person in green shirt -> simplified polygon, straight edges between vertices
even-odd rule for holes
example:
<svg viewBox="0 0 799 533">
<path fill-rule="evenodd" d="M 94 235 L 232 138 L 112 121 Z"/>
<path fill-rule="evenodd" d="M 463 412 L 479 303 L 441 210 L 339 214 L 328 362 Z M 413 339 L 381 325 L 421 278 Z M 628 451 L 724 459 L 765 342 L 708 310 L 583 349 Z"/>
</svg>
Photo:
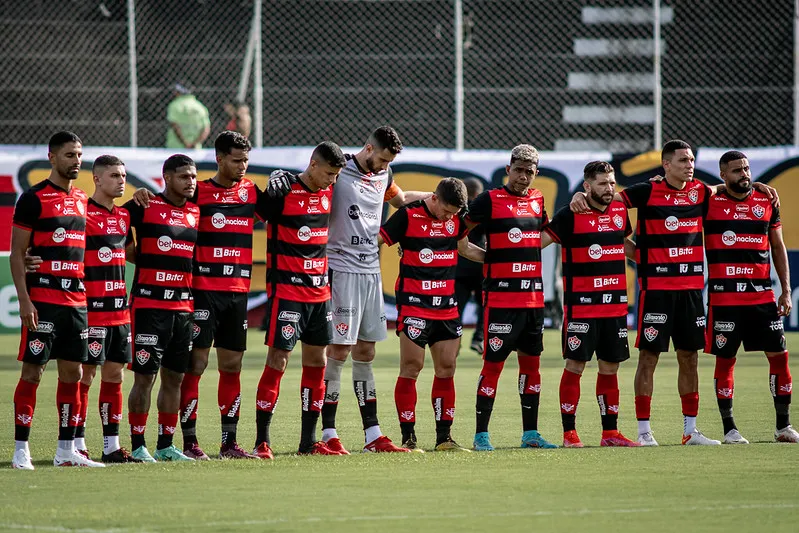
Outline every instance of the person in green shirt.
<svg viewBox="0 0 799 533">
<path fill-rule="evenodd" d="M 186 148 L 201 148 L 203 143 L 210 134 L 210 123 L 208 110 L 191 92 L 188 88 L 180 84 L 176 84 L 174 98 L 169 104 L 167 110 L 167 118 L 169 125 L 166 137 L 166 147 L 179 149 Z"/>
</svg>

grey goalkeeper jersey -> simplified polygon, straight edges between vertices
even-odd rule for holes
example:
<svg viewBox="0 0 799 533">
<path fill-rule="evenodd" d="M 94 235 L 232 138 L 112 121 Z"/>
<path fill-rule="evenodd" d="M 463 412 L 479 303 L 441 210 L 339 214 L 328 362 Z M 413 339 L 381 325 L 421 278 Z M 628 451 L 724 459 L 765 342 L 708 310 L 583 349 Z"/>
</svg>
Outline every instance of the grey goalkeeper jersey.
<svg viewBox="0 0 799 533">
<path fill-rule="evenodd" d="M 380 273 L 380 267 L 377 240 L 381 222 L 385 192 L 393 182 L 391 169 L 375 174 L 364 173 L 358 166 L 354 157 L 348 155 L 347 163 L 340 173 L 334 186 L 330 218 L 328 248 L 328 265 L 333 271 L 366 274 Z"/>
</svg>

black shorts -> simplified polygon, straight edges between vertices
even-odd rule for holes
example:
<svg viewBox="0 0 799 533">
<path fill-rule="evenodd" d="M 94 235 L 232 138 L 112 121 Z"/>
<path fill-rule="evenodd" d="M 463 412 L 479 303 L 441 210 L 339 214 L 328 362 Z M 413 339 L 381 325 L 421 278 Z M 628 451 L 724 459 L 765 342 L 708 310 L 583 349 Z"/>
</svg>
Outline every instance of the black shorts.
<svg viewBox="0 0 799 533">
<path fill-rule="evenodd" d="M 485 307 L 484 312 L 484 336 L 485 342 L 484 359 L 491 362 L 498 362 L 505 361 L 513 350 L 537 357 L 543 350 L 543 329 L 544 312 L 543 308 L 495 308 Z"/>
<path fill-rule="evenodd" d="M 404 333 L 413 342 L 418 346 L 422 348 L 433 345 L 441 341 L 456 339 L 462 337 L 462 325 L 459 318 L 442 320 L 438 320 L 399 315 L 397 319 L 396 334 Z"/>
<path fill-rule="evenodd" d="M 160 367 L 182 374 L 188 370 L 192 345 L 192 312 L 163 310 L 148 308 L 132 309 L 133 356 L 132 369 L 136 373 L 152 375 L 156 374 Z"/>
<path fill-rule="evenodd" d="M 699 351 L 704 346 L 706 320 L 702 292 L 698 290 L 652 291 L 640 291 L 638 305 L 638 333 L 635 346 L 640 349 L 658 353 L 669 351 L 669 339 L 671 339 L 675 350 Z"/>
<path fill-rule="evenodd" d="M 194 299 L 194 310 L 193 343 L 195 348 L 208 348 L 212 346 L 236 352 L 242 352 L 246 350 L 247 335 L 247 293 L 237 292 L 203 291 L 196 290 L 192 292 Z"/>
<path fill-rule="evenodd" d="M 86 362 L 88 355 L 87 340 L 88 332 L 87 307 L 74 307 L 34 302 L 34 306 L 38 313 L 38 327 L 36 331 L 31 331 L 23 327 L 22 330 L 18 360 L 27 363 L 39 365 L 45 365 L 50 359 L 57 359 L 82 363 Z"/>
<path fill-rule="evenodd" d="M 123 364 L 131 363 L 131 333 L 130 324 L 124 324 L 113 326 L 90 326 L 88 330 L 88 359 L 85 364 L 92 365 L 101 365 L 106 361 Z"/>
<path fill-rule="evenodd" d="M 775 303 L 740 306 L 710 306 L 709 310 L 705 352 L 724 358 L 735 358 L 741 343 L 747 352 L 783 352 L 787 349 L 782 320 L 778 315 L 778 309 Z"/>
<path fill-rule="evenodd" d="M 573 319 L 563 322 L 562 331 L 563 358 L 578 361 L 590 361 L 595 352 L 598 359 L 610 363 L 618 363 L 629 359 L 628 334 L 626 320 L 626 316 L 622 317 Z"/>
<path fill-rule="evenodd" d="M 317 346 L 326 346 L 332 343 L 333 338 L 332 325 L 332 314 L 330 300 L 324 302 L 314 303 L 299 302 L 277 298 L 267 300 L 266 307 L 266 318 L 264 323 L 266 330 L 265 345 L 291 352 L 298 341 L 307 344 Z"/>
</svg>

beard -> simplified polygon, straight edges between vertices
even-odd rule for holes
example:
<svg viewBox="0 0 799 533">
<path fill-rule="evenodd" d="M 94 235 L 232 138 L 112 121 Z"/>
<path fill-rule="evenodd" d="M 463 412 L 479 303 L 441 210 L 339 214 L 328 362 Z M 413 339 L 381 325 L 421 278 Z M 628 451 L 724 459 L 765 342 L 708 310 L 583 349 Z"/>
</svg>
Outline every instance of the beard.
<svg viewBox="0 0 799 533">
<path fill-rule="evenodd" d="M 742 194 L 747 193 L 752 189 L 752 183 L 750 179 L 745 184 L 741 183 L 745 180 L 741 180 L 741 181 L 729 184 L 728 186 L 730 190 L 736 193 Z"/>
<path fill-rule="evenodd" d="M 591 195 L 591 197 L 597 204 L 607 206 L 611 204 L 613 199 L 612 195 L 607 199 L 606 200 L 605 197 L 595 194 L 592 190 Z"/>
</svg>

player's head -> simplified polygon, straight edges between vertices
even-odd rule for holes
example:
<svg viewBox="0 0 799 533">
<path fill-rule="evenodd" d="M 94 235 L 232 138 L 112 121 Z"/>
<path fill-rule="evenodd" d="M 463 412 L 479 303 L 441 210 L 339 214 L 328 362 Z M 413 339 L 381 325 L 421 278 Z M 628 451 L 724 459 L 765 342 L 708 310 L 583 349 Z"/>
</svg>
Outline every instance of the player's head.
<svg viewBox="0 0 799 533">
<path fill-rule="evenodd" d="M 472 177 L 464 178 L 463 181 L 467 191 L 467 197 L 469 201 L 473 200 L 475 198 L 483 192 L 484 188 L 482 180 Z"/>
<path fill-rule="evenodd" d="M 193 197 L 196 187 L 197 171 L 196 164 L 189 156 L 182 154 L 176 154 L 171 156 L 164 162 L 162 171 L 165 182 L 165 190 L 174 196 L 189 199 Z"/>
<path fill-rule="evenodd" d="M 231 131 L 224 131 L 216 137 L 214 144 L 219 176 L 230 181 L 237 182 L 241 181 L 245 176 L 249 161 L 249 153 L 252 147 L 250 141 L 243 135 L 237 132 Z"/>
<path fill-rule="evenodd" d="M 591 161 L 584 168 L 584 190 L 597 204 L 606 206 L 612 203 L 615 192 L 615 187 L 616 183 L 614 170 L 610 163 L 602 161 Z"/>
<path fill-rule="evenodd" d="M 345 157 L 340 147 L 335 143 L 331 141 L 325 141 L 317 146 L 312 153 L 311 160 L 306 172 L 310 182 L 310 186 L 317 190 L 325 189 L 331 185 L 334 184 L 339 174 L 346 163 Z"/>
<path fill-rule="evenodd" d="M 457 178 L 448 177 L 441 180 L 438 184 L 429 204 L 430 211 L 437 219 L 446 221 L 451 219 L 466 207 L 468 201 L 467 196 L 467 190 L 463 181 Z"/>
<path fill-rule="evenodd" d="M 402 143 L 396 131 L 391 126 L 382 126 L 371 133 L 365 146 L 366 156 L 366 170 L 372 173 L 376 173 L 381 172 L 387 169 L 389 165 L 403 149 Z"/>
<path fill-rule="evenodd" d="M 102 155 L 94 161 L 92 169 L 93 179 L 96 189 L 108 197 L 115 198 L 121 197 L 124 193 L 126 181 L 126 171 L 124 162 L 118 157 L 111 155 Z"/>
<path fill-rule="evenodd" d="M 58 175 L 67 180 L 73 180 L 77 178 L 80 170 L 82 159 L 82 143 L 79 137 L 75 133 L 68 131 L 60 131 L 51 136 L 48 146 L 48 158 L 52 168 Z"/>
<path fill-rule="evenodd" d="M 507 188 L 516 194 L 525 195 L 538 173 L 539 153 L 532 145 L 522 144 L 513 148 L 511 155 L 510 164 L 506 166 L 506 172 L 508 177 Z"/>
<path fill-rule="evenodd" d="M 695 164 L 695 158 L 691 147 L 687 142 L 680 140 L 670 140 L 664 144 L 661 155 L 662 163 L 666 176 L 679 181 L 686 182 L 693 179 Z"/>
<path fill-rule="evenodd" d="M 743 152 L 737 151 L 728 151 L 723 154 L 719 160 L 720 176 L 725 183 L 726 187 L 732 191 L 741 194 L 748 193 L 752 188 L 751 172 L 747 156 Z"/>
</svg>

